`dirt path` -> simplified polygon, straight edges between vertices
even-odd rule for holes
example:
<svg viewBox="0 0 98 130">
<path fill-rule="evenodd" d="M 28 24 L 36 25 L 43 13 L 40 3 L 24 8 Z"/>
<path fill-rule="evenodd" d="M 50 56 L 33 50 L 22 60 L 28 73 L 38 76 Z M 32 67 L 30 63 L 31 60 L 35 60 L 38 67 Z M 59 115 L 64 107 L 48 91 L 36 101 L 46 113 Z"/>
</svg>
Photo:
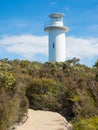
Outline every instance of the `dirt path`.
<svg viewBox="0 0 98 130">
<path fill-rule="evenodd" d="M 71 124 L 68 123 L 64 117 L 63 117 L 59 114 L 54 112 L 42 111 L 36 111 L 29 109 L 28 112 L 28 118 L 26 122 L 22 125 L 19 125 L 16 130 L 71 130 L 70 128 L 72 127 Z"/>
</svg>

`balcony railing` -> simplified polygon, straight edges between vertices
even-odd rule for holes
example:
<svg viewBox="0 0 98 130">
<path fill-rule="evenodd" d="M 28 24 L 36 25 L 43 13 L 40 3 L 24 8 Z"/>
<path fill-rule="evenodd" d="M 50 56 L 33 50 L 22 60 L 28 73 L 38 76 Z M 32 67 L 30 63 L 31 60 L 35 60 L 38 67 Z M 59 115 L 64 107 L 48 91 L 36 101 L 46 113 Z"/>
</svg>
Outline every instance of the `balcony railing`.
<svg viewBox="0 0 98 130">
<path fill-rule="evenodd" d="M 59 21 L 49 21 L 44 24 L 44 28 L 46 28 L 52 26 L 63 26 L 63 22 Z"/>
</svg>

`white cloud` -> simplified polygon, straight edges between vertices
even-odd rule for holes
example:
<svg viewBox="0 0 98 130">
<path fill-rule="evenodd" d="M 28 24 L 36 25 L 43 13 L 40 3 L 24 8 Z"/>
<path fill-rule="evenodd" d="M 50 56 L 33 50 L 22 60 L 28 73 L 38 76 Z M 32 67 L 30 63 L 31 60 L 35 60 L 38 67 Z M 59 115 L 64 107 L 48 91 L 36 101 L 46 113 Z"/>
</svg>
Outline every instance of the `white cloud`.
<svg viewBox="0 0 98 130">
<path fill-rule="evenodd" d="M 21 35 L 19 36 L 4 36 L 0 38 L 0 46 L 3 46 L 8 53 L 18 54 L 30 60 L 30 59 L 34 59 L 34 58 L 37 54 L 41 54 L 47 56 L 48 54 L 48 37 L 46 36 L 41 36 L 25 35 Z M 86 59 L 95 58 L 93 57 L 98 56 L 98 38 L 82 39 L 84 38 L 77 38 L 73 36 L 69 36 L 66 41 L 67 43 L 66 42 L 66 47 L 67 53 L 66 51 L 67 57 L 68 58 L 70 58 L 77 57 L 81 59 L 86 58 Z"/>
<path fill-rule="evenodd" d="M 33 56 L 33 59 L 35 55 L 39 53 L 40 54 L 48 55 L 47 54 L 47 45 L 48 41 L 47 40 L 47 36 L 40 36 L 26 35 L 22 35 L 20 36 L 3 36 L 1 40 L 0 41 L 0 45 L 3 45 L 5 48 L 7 52 L 12 53 L 19 54 L 26 58 L 31 59 Z"/>
<path fill-rule="evenodd" d="M 73 57 L 79 57 L 80 59 L 87 58 L 87 59 L 94 58 L 94 56 L 98 56 L 98 38 L 92 38 L 88 39 L 76 38 L 72 36 L 71 36 L 67 38 L 67 56 L 72 58 Z"/>
</svg>

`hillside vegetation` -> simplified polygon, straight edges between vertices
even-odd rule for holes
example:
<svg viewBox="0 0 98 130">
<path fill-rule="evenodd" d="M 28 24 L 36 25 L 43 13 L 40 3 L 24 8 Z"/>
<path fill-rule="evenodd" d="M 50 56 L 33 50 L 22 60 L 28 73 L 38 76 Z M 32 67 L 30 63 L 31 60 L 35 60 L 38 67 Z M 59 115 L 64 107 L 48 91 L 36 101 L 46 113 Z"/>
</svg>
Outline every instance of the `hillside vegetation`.
<svg viewBox="0 0 98 130">
<path fill-rule="evenodd" d="M 16 123 L 20 122 L 24 116 L 26 116 L 29 107 L 36 110 L 46 110 L 58 112 L 68 119 L 67 120 L 73 123 L 73 129 L 76 130 L 97 130 L 98 128 L 98 62 L 97 60 L 93 68 L 90 68 L 84 65 L 79 64 L 79 59 L 74 58 L 71 60 L 69 60 L 65 62 L 45 62 L 47 63 L 32 62 L 25 60 L 19 61 L 21 60 L 16 59 L 12 61 L 11 61 L 7 59 L 1 59 L 0 62 L 0 130 L 10 130 L 12 126 Z"/>
</svg>

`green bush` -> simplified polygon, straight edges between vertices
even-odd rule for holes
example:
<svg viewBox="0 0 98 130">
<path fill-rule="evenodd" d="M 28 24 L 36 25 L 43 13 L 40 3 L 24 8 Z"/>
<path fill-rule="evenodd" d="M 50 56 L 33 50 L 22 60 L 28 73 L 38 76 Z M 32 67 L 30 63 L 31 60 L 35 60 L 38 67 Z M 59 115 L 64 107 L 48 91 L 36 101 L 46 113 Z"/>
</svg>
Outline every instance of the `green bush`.
<svg viewBox="0 0 98 130">
<path fill-rule="evenodd" d="M 55 111 L 60 113 L 64 116 L 69 120 L 72 121 L 74 120 L 74 127 L 76 130 L 80 129 L 88 130 L 88 128 L 94 130 L 92 129 L 97 129 L 97 118 L 96 120 L 91 117 L 98 116 L 98 69 L 97 64 L 98 66 L 98 61 L 96 62 L 94 67 L 90 68 L 84 65 L 80 65 L 79 63 L 79 59 L 75 58 L 74 59 L 63 62 L 47 62 L 43 64 L 38 62 L 32 62 L 25 60 L 20 61 L 18 59 L 11 61 L 7 59 L 1 59 L 0 62 L 0 130 L 7 130 L 15 123 L 21 121 L 23 116 L 27 113 L 28 107 L 29 106 L 34 109 L 38 109 Z M 86 120 L 84 120 L 88 118 L 90 119 Z M 28 102 L 29 99 L 29 104 Z"/>
<path fill-rule="evenodd" d="M 57 82 L 52 79 L 46 78 L 34 78 L 32 81 L 31 86 L 27 88 L 27 89 L 26 93 L 28 98 L 29 98 L 30 103 L 30 107 L 32 107 L 34 109 L 52 110 L 54 111 L 57 110 L 60 105 L 59 98 L 60 100 L 60 95 L 61 95 L 63 91 L 63 87 L 61 83 Z"/>
<path fill-rule="evenodd" d="M 94 118 L 84 119 L 86 120 L 81 120 L 74 125 L 74 130 L 98 130 L 98 117 L 92 117 Z"/>
</svg>

